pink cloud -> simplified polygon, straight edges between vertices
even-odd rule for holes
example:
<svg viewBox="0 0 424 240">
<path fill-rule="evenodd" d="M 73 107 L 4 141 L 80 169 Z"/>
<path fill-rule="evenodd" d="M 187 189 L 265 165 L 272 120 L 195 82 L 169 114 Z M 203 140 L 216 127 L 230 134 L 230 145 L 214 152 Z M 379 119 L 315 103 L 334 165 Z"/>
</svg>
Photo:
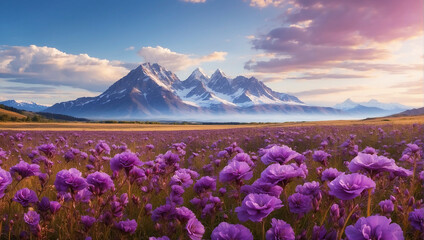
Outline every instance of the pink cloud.
<svg viewBox="0 0 424 240">
<path fill-rule="evenodd" d="M 276 57 L 266 61 L 250 61 L 244 65 L 246 69 L 262 72 L 280 72 L 314 68 L 321 68 L 327 66 L 334 66 L 343 62 L 358 61 L 365 63 L 370 60 L 383 59 L 389 56 L 389 52 L 383 45 L 395 41 L 401 41 L 423 34 L 424 27 L 423 6 L 423 1 L 411 0 L 320 0 L 313 1 L 309 0 L 296 0 L 290 2 L 285 9 L 289 9 L 281 18 L 282 22 L 281 26 L 261 35 L 252 40 L 253 48 L 276 54 Z"/>
</svg>

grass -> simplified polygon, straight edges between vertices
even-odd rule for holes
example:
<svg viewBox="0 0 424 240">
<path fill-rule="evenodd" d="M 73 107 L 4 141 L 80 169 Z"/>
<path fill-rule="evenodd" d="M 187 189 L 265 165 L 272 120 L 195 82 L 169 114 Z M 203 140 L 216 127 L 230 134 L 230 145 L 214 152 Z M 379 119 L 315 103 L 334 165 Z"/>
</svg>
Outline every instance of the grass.
<svg viewBox="0 0 424 240">
<path fill-rule="evenodd" d="M 0 115 L 6 115 L 10 117 L 15 117 L 19 119 L 23 119 L 27 117 L 26 116 L 18 113 L 3 109 L 0 108 Z"/>
<path fill-rule="evenodd" d="M 397 117 L 372 118 L 363 120 L 336 120 L 332 121 L 298 122 L 276 123 L 268 123 L 264 124 L 257 123 L 233 125 L 230 124 L 226 125 L 195 125 L 155 124 L 119 123 L 97 123 L 75 122 L 68 122 L 54 123 L 50 122 L 46 123 L 8 122 L 0 122 L 0 130 L 16 130 L 23 131 L 28 130 L 51 131 L 172 131 L 195 130 L 209 130 L 228 129 L 247 128 L 270 127 L 291 127 L 314 126 L 335 126 L 358 125 L 401 124 L 424 123 L 424 115 L 419 116 Z M 16 113 L 10 112 L 14 114 L 21 115 Z"/>
</svg>

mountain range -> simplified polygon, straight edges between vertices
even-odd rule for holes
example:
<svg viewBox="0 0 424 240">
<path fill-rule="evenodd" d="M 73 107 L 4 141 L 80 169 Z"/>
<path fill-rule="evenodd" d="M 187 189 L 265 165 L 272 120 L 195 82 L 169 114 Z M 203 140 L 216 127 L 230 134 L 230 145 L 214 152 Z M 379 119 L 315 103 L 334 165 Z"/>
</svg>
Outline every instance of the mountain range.
<svg viewBox="0 0 424 240">
<path fill-rule="evenodd" d="M 98 119 L 118 118 L 123 119 L 139 119 L 179 117 L 196 118 L 201 115 L 256 114 L 336 114 L 340 115 L 341 111 L 333 108 L 308 106 L 296 97 L 291 95 L 274 91 L 253 76 L 249 78 L 242 76 L 231 78 L 218 69 L 210 77 L 203 73 L 201 69 L 196 69 L 186 80 L 182 81 L 172 72 L 157 64 L 145 63 L 130 71 L 127 75 L 116 82 L 100 95 L 95 97 L 85 97 L 70 101 L 58 103 L 44 110 L 46 112 Z"/>
<path fill-rule="evenodd" d="M 34 102 L 29 102 L 13 100 L 7 100 L 5 101 L 1 101 L 0 104 L 2 104 L 6 106 L 11 107 L 22 110 L 36 112 L 40 112 L 48 108 L 48 106 L 38 104 Z"/>
<path fill-rule="evenodd" d="M 384 103 L 377 101 L 379 100 L 372 99 L 366 102 L 355 102 L 349 98 L 343 102 L 335 105 L 334 108 L 341 110 L 349 114 L 358 115 L 367 115 L 367 117 L 373 117 L 390 115 L 404 111 L 410 108 L 404 105 L 396 103 Z"/>
</svg>

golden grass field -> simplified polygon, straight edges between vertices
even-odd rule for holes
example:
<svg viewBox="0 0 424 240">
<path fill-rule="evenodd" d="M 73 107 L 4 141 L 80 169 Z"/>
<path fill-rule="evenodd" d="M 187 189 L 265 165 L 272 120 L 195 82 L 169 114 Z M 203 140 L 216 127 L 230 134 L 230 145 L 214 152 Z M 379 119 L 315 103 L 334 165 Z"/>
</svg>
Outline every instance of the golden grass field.
<svg viewBox="0 0 424 240">
<path fill-rule="evenodd" d="M 26 116 L 18 113 L 3 109 L 0 108 L 0 115 L 6 115 L 12 117 L 18 117 L 16 118 L 20 119 L 26 118 Z"/>
<path fill-rule="evenodd" d="M 205 130 L 224 129 L 247 128 L 270 127 L 314 126 L 363 125 L 392 124 L 414 124 L 412 123 L 424 124 L 424 116 L 409 116 L 407 117 L 391 117 L 377 118 L 362 120 L 347 120 L 327 121 L 305 122 L 268 123 L 264 124 L 260 124 L 254 123 L 250 124 L 228 125 L 195 125 L 197 124 L 187 125 L 161 124 L 144 124 L 122 123 L 87 123 L 75 122 L 53 123 L 38 123 L 16 122 L 0 122 L 0 130 L 12 130 L 27 131 L 31 130 L 46 131 L 171 131 L 194 130 Z"/>
</svg>

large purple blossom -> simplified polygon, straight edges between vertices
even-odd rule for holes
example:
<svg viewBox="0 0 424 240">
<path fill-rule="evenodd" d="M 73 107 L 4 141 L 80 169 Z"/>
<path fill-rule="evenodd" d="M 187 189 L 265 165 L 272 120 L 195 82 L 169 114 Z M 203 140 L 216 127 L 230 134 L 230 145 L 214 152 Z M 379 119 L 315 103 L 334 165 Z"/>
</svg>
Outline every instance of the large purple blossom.
<svg viewBox="0 0 424 240">
<path fill-rule="evenodd" d="M 287 146 L 281 146 L 283 147 L 278 146 L 274 146 L 268 149 L 264 149 L 265 153 L 261 158 L 262 162 L 267 165 L 272 163 L 276 163 L 285 164 L 297 157 L 300 154 L 289 147 Z"/>
<path fill-rule="evenodd" d="M 32 210 L 29 210 L 28 212 L 24 214 L 24 220 L 28 225 L 33 226 L 37 226 L 39 223 L 40 219 L 40 215 L 36 212 Z"/>
<path fill-rule="evenodd" d="M 241 187 L 241 191 L 244 193 L 249 194 L 249 193 L 266 194 L 279 198 L 283 190 L 284 189 L 280 186 L 266 182 L 264 182 L 259 178 L 251 185 L 245 185 Z"/>
<path fill-rule="evenodd" d="M 263 182 L 268 182 L 272 184 L 277 184 L 281 182 L 286 182 L 292 179 L 297 177 L 306 178 L 308 172 L 307 168 L 305 164 L 301 164 L 300 166 L 295 165 L 297 164 L 285 165 L 281 165 L 277 163 L 276 164 L 272 164 L 267 167 L 261 174 L 261 178 Z"/>
<path fill-rule="evenodd" d="M 54 154 L 56 150 L 56 146 L 54 144 L 50 143 L 51 144 L 44 144 L 38 147 L 37 149 L 42 152 L 48 157 L 50 158 L 53 157 Z"/>
<path fill-rule="evenodd" d="M 6 194 L 4 193 L 8 186 L 12 183 L 12 179 L 11 174 L 7 171 L 1 168 L 0 169 L 0 198 L 4 198 L 2 197 Z"/>
<path fill-rule="evenodd" d="M 253 173 L 251 167 L 245 162 L 241 162 L 232 160 L 228 165 L 223 168 L 219 175 L 219 180 L 222 182 L 228 182 L 235 181 L 248 180 L 253 177 Z"/>
<path fill-rule="evenodd" d="M 298 214 L 305 214 L 312 210 L 312 200 L 310 196 L 299 193 L 295 193 L 288 197 L 288 200 L 290 212 Z"/>
<path fill-rule="evenodd" d="M 329 194 L 338 198 L 342 200 L 349 200 L 354 198 L 360 195 L 365 189 L 373 188 L 377 187 L 376 186 L 375 182 L 371 179 L 364 175 L 356 173 L 352 174 L 343 174 L 339 176 L 328 184 L 330 189 Z"/>
<path fill-rule="evenodd" d="M 216 181 L 214 178 L 207 176 L 201 178 L 195 183 L 194 188 L 195 192 L 199 194 L 206 191 L 215 191 L 216 189 Z"/>
<path fill-rule="evenodd" d="M 295 238 L 295 234 L 290 224 L 286 223 L 285 221 L 273 218 L 271 222 L 271 226 L 272 226 L 266 233 L 266 240 L 294 240 Z"/>
<path fill-rule="evenodd" d="M 246 153 L 238 153 L 231 161 L 245 162 L 246 163 L 250 166 L 253 166 L 254 164 L 255 163 L 251 160 L 250 156 Z"/>
<path fill-rule="evenodd" d="M 332 157 L 330 156 L 332 155 L 322 150 L 317 150 L 316 152 L 315 150 L 312 156 L 314 161 L 318 162 L 326 166 L 328 165 L 328 158 Z"/>
<path fill-rule="evenodd" d="M 343 173 L 344 172 L 340 172 L 335 168 L 327 168 L 329 169 L 325 169 L 322 173 L 321 180 L 324 181 L 331 181 L 333 180 Z"/>
<path fill-rule="evenodd" d="M 416 209 L 413 211 L 409 213 L 409 215 L 408 219 L 410 223 L 413 228 L 422 232 L 424 232 L 424 208 L 419 208 L 421 209 Z"/>
<path fill-rule="evenodd" d="M 221 222 L 212 232 L 211 236 L 211 240 L 252 240 L 254 239 L 252 234 L 250 230 L 244 226 L 240 224 L 230 224 L 226 222 Z"/>
<path fill-rule="evenodd" d="M 103 172 L 95 172 L 93 173 L 88 175 L 86 180 L 88 184 L 89 189 L 93 194 L 100 195 L 115 187 L 113 181 L 109 175 Z"/>
<path fill-rule="evenodd" d="M 187 233 L 189 238 L 192 240 L 201 240 L 205 231 L 205 229 L 201 222 L 195 218 L 192 218 L 187 222 L 186 227 Z"/>
<path fill-rule="evenodd" d="M 180 169 L 176 171 L 175 171 L 174 175 L 171 178 L 170 185 L 174 185 L 177 184 L 182 186 L 185 188 L 190 187 L 193 183 L 193 179 L 195 179 L 199 177 L 199 174 L 196 172 L 192 170 L 188 169 Z"/>
<path fill-rule="evenodd" d="M 245 197 L 242 203 L 242 206 L 236 208 L 235 211 L 238 215 L 239 220 L 243 222 L 249 220 L 254 222 L 258 222 L 263 220 L 263 218 L 267 217 L 271 212 L 282 207 L 282 201 L 276 197 L 265 194 L 255 194 L 251 193 Z"/>
<path fill-rule="evenodd" d="M 375 154 L 358 153 L 358 155 L 349 163 L 348 167 L 351 172 L 358 172 L 362 170 L 363 171 L 367 172 L 372 175 L 382 172 L 390 172 L 394 171 L 397 166 L 394 160 L 383 156 L 379 156 Z"/>
<path fill-rule="evenodd" d="M 56 178 L 54 184 L 58 192 L 66 192 L 69 190 L 73 192 L 76 192 L 86 188 L 87 186 L 86 180 L 83 178 L 81 172 L 74 168 L 72 168 L 68 170 L 62 170 L 57 173 Z"/>
<path fill-rule="evenodd" d="M 37 164 L 30 164 L 24 161 L 20 161 L 19 163 L 14 166 L 10 168 L 10 172 L 12 175 L 16 173 L 21 176 L 22 179 L 31 176 L 36 176 L 41 173 L 40 168 L 41 167 Z"/>
<path fill-rule="evenodd" d="M 391 220 L 383 216 L 371 216 L 366 218 L 362 217 L 353 225 L 347 226 L 345 232 L 347 239 L 352 240 L 372 239 L 387 240 L 404 240 L 403 232 L 400 226 L 395 223 L 391 223 Z"/>
<path fill-rule="evenodd" d="M 133 219 L 134 220 L 129 220 L 121 221 L 115 224 L 115 227 L 125 233 L 134 234 L 137 228 L 137 222 Z"/>
<path fill-rule="evenodd" d="M 108 144 L 103 140 L 100 140 L 96 146 L 95 145 L 95 150 L 97 154 L 105 153 L 106 154 L 110 154 L 111 149 L 110 148 Z"/>
<path fill-rule="evenodd" d="M 23 188 L 23 189 L 17 191 L 13 199 L 13 201 L 20 203 L 23 207 L 27 207 L 32 203 L 36 203 L 38 202 L 38 198 L 36 193 L 34 191 L 27 188 Z"/>
<path fill-rule="evenodd" d="M 122 169 L 124 169 L 127 174 L 128 174 L 133 167 L 142 165 L 142 163 L 139 159 L 137 155 L 131 152 L 122 152 L 124 153 L 116 154 L 110 161 L 110 166 L 112 171 L 118 171 Z"/>
</svg>

